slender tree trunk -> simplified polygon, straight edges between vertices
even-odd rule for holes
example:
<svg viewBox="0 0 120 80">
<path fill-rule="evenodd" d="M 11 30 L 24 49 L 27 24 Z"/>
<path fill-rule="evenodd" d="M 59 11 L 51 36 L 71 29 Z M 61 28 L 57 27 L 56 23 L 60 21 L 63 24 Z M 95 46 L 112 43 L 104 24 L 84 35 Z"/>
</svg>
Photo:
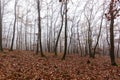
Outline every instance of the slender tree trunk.
<svg viewBox="0 0 120 80">
<path fill-rule="evenodd" d="M 39 44 L 38 40 L 39 40 L 39 36 L 37 35 L 38 38 L 37 39 L 37 43 L 36 50 L 36 54 L 38 54 L 39 50 Z"/>
<path fill-rule="evenodd" d="M 30 31 L 30 49 L 32 52 L 32 40 L 31 42 L 32 36 L 32 26 L 31 24 Z"/>
<path fill-rule="evenodd" d="M 85 46 L 85 56 L 89 55 L 88 54 L 88 41 L 86 39 Z"/>
<path fill-rule="evenodd" d="M 63 60 L 65 60 L 65 58 L 67 51 L 67 0 L 65 0 L 65 40 L 64 45 L 65 49 L 64 47 L 64 53 L 62 59 Z"/>
<path fill-rule="evenodd" d="M 49 25 L 49 20 L 48 15 L 49 11 L 48 13 L 49 8 L 47 3 L 47 15 L 46 13 L 47 17 L 47 51 L 50 52 L 50 39 L 49 28 L 50 30 Z"/>
<path fill-rule="evenodd" d="M 60 44 L 59 42 L 60 48 L 60 53 L 64 52 L 63 51 L 62 48 L 63 50 L 62 45 L 62 39 L 60 37 Z"/>
<path fill-rule="evenodd" d="M 50 47 L 50 52 L 53 52 L 53 11 L 54 13 L 53 8 L 51 8 L 51 13 L 52 13 L 50 17 L 50 21 L 51 19 L 50 24 L 50 34 L 49 32 L 50 36 L 50 44 L 51 42 Z M 53 7 L 53 4 L 50 6 Z"/>
<path fill-rule="evenodd" d="M 14 43 L 15 35 L 16 23 L 16 12 L 17 0 L 15 0 L 15 4 L 14 9 L 15 10 L 14 14 L 15 18 L 13 28 L 13 35 L 11 44 L 10 51 L 13 51 L 13 47 Z"/>
<path fill-rule="evenodd" d="M 27 9 L 27 13 L 26 16 L 27 14 L 26 19 L 25 32 L 25 37 L 24 35 L 25 39 L 25 49 L 28 50 L 27 37 L 27 33 L 28 21 L 28 11 Z"/>
<path fill-rule="evenodd" d="M 36 34 L 35 32 L 36 30 L 35 25 L 36 27 L 36 21 L 34 21 L 34 35 L 33 46 L 33 50 L 36 51 L 35 45 L 36 43 L 35 39 L 36 37 L 35 38 Z"/>
<path fill-rule="evenodd" d="M 42 45 L 41 36 L 41 16 L 40 18 L 41 14 L 40 11 L 41 13 L 40 8 L 40 2 L 41 1 L 37 0 L 37 4 L 38 14 L 38 39 L 40 47 L 41 57 L 45 57 L 43 53 Z"/>
<path fill-rule="evenodd" d="M 19 50 L 19 42 L 18 44 L 19 40 L 19 30 L 18 19 L 16 19 L 16 50 Z"/>
<path fill-rule="evenodd" d="M 102 17 L 100 25 L 99 33 L 97 39 L 97 41 L 94 48 L 93 56 L 91 57 L 95 58 L 96 49 L 99 42 L 99 40 L 101 33 L 102 26 L 103 18 L 103 14 Z"/>
<path fill-rule="evenodd" d="M 109 34 L 107 26 L 107 21 L 105 27 L 106 25 L 106 40 L 109 47 L 110 45 L 110 43 L 108 37 L 109 37 L 108 32 Z"/>
<path fill-rule="evenodd" d="M 7 35 L 6 40 L 7 38 L 5 46 L 7 48 L 10 48 L 8 47 L 9 41 L 9 37 L 10 31 L 10 27 L 12 24 L 12 20 L 9 26 Z"/>
<path fill-rule="evenodd" d="M 23 24 L 22 26 L 22 22 L 21 20 L 21 24 L 20 33 L 21 35 L 20 36 L 19 45 L 20 43 L 20 48 L 22 51 L 22 39 L 23 41 L 22 36 L 23 31 L 22 33 Z M 23 19 L 23 18 L 22 17 L 22 19 Z"/>
<path fill-rule="evenodd" d="M 73 27 L 72 25 L 71 31 L 70 40 L 68 46 L 68 54 L 71 52 L 72 53 L 72 48 L 71 43 L 72 43 L 73 31 L 72 32 Z M 70 51 L 70 50 L 71 50 L 71 51 Z"/>
<path fill-rule="evenodd" d="M 77 35 L 79 47 L 80 49 L 80 53 L 82 57 L 83 55 L 81 44 L 80 40 L 79 36 L 80 38 L 79 31 L 79 27 L 77 22 Z M 79 50 L 78 51 L 79 53 Z"/>
<path fill-rule="evenodd" d="M 57 51 L 58 43 L 60 36 L 63 26 L 63 22 L 64 18 L 63 20 L 64 17 L 62 12 L 63 2 L 61 6 L 61 12 L 60 10 L 62 20 L 61 23 L 60 31 L 59 31 L 55 45 L 54 52 L 55 52 L 55 56 L 57 56 Z"/>
<path fill-rule="evenodd" d="M 89 57 L 92 57 L 92 49 L 91 51 L 92 45 L 92 37 L 91 39 L 92 34 L 91 30 L 90 23 L 89 23 L 88 36 L 88 43 L 89 53 Z"/>
<path fill-rule="evenodd" d="M 2 20 L 1 7 L 1 0 L 0 1 L 0 52 L 3 51 L 2 42 Z"/>
<path fill-rule="evenodd" d="M 120 39 L 120 34 L 119 36 L 118 40 L 118 44 L 117 47 L 118 45 L 117 54 L 117 58 L 119 58 L 119 46 L 120 40 L 119 42 Z M 119 30 L 119 35 L 120 33 L 120 32 Z"/>
<path fill-rule="evenodd" d="M 102 45 L 103 53 L 102 51 L 104 57 L 105 54 L 105 46 L 104 45 L 105 45 L 103 41 L 103 46 Z"/>
<path fill-rule="evenodd" d="M 119 43 L 118 41 L 118 45 L 117 54 L 117 58 L 119 58 Z"/>
<path fill-rule="evenodd" d="M 56 24 L 58 20 L 59 16 L 59 12 L 57 16 L 57 17 L 54 23 L 54 52 L 56 56 L 55 50 L 56 50 L 57 49 L 56 45 L 56 41 L 57 41 L 55 36 L 56 34 Z M 58 47 L 58 42 L 57 45 Z M 57 52 L 58 51 L 56 51 L 56 52 Z M 55 48 L 56 48 L 56 49 L 55 49 Z"/>
</svg>

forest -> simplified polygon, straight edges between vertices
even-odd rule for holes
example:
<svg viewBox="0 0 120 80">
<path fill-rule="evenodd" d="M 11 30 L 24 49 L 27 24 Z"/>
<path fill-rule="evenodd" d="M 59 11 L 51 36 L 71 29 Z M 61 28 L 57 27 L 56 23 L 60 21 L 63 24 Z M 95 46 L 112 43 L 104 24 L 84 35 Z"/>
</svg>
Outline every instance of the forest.
<svg viewBox="0 0 120 80">
<path fill-rule="evenodd" d="M 0 80 L 120 80 L 120 45 L 119 47 L 120 39 L 120 0 L 0 0 Z"/>
</svg>

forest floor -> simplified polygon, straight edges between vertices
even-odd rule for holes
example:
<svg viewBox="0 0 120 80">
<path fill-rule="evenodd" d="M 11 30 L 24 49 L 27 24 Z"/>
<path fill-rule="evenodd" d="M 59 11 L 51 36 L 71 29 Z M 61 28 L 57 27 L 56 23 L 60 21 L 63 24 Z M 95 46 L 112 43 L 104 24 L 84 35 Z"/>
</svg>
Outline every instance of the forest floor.
<svg viewBox="0 0 120 80">
<path fill-rule="evenodd" d="M 0 53 L 0 80 L 120 80 L 120 59 L 117 59 L 118 67 L 110 65 L 110 61 L 109 57 L 105 57 L 99 56 L 98 58 L 98 56 L 94 59 L 89 59 L 88 57 L 80 57 L 80 55 L 67 55 L 65 60 L 62 61 L 61 58 L 63 56 L 59 55 L 58 57 L 53 57 L 53 54 L 51 53 L 46 53 L 47 59 L 45 58 L 40 57 L 40 55 L 35 55 L 35 53 L 34 52 L 26 51 L 15 51 L 11 52 L 5 51 L 4 53 Z M 90 61 L 89 65 L 88 63 L 87 65 L 88 58 Z"/>
</svg>

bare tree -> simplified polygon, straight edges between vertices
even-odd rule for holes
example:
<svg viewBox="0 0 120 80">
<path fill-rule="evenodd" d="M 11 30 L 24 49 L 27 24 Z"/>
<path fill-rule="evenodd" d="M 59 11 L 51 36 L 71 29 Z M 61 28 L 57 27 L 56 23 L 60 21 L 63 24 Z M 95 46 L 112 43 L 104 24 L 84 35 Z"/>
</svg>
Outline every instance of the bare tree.
<svg viewBox="0 0 120 80">
<path fill-rule="evenodd" d="M 81 42 L 78 39 L 79 37 L 78 37 L 79 31 L 78 28 L 79 28 L 79 25 L 78 24 L 80 21 L 79 19 L 78 22 L 76 23 L 76 18 L 78 18 L 78 17 L 76 17 L 76 12 L 80 3 L 78 1 L 77 6 L 75 8 L 73 13 L 73 16 L 72 19 L 67 18 L 71 21 L 72 24 L 71 24 L 71 29 L 70 29 L 70 32 L 71 33 L 69 38 L 69 43 L 68 43 L 68 55 L 69 53 L 75 53 L 78 52 L 77 49 L 74 48 L 79 47 L 76 45 L 76 42 L 78 40 L 78 42 Z M 76 39 L 76 33 L 77 33 L 77 39 Z M 77 30 L 75 30 L 77 26 Z M 75 31 L 77 32 L 75 33 Z M 77 25 L 76 24 L 77 24 Z M 80 45 L 79 46 L 80 46 Z M 71 51 L 70 50 L 71 50 Z"/>
<path fill-rule="evenodd" d="M 62 21 L 61 19 L 61 25 L 57 38 L 55 45 L 54 52 L 55 50 L 55 56 L 57 56 L 57 51 L 58 43 L 62 29 L 63 25 L 64 18 L 63 9 L 62 10 L 63 6 L 63 2 L 62 1 L 61 7 L 60 14 L 61 12 L 61 17 Z"/>
<path fill-rule="evenodd" d="M 92 47 L 92 34 L 91 25 L 91 21 L 92 13 L 93 9 L 91 9 L 90 15 L 88 19 L 88 17 L 85 13 L 85 17 L 86 17 L 88 24 L 88 36 L 87 40 L 88 44 L 88 48 L 89 56 L 92 57 L 92 49 L 91 51 Z M 93 8 L 93 7 L 92 6 L 92 8 Z"/>
<path fill-rule="evenodd" d="M 51 49 L 50 44 L 50 39 L 51 41 L 50 37 L 50 33 L 49 35 L 50 31 L 49 28 L 50 30 L 49 25 L 49 15 L 48 17 L 49 11 L 49 6 L 47 2 L 47 15 L 46 13 L 47 17 L 47 22 L 46 20 L 47 24 L 47 49 L 49 53 L 50 51 L 50 47 Z"/>
<path fill-rule="evenodd" d="M 93 54 L 92 57 L 95 58 L 96 49 L 98 45 L 101 33 L 103 21 L 105 9 L 104 8 L 104 4 L 103 7 L 103 12 L 100 24 L 99 32 L 97 37 L 97 41 L 93 50 Z"/>
<path fill-rule="evenodd" d="M 42 41 L 41 41 L 42 39 L 41 39 L 41 9 L 40 8 L 41 3 L 40 0 L 37 0 L 37 10 L 38 10 L 38 41 L 39 41 L 39 45 L 40 45 L 40 52 L 41 52 L 41 55 L 42 57 L 45 57 L 45 55 L 43 54 L 43 49 L 42 49 Z M 38 53 L 38 50 L 39 48 L 37 48 L 37 50 L 36 53 Z M 38 46 L 37 47 L 38 47 Z"/>
<path fill-rule="evenodd" d="M 65 0 L 65 32 L 64 36 L 65 34 L 64 45 L 64 53 L 62 59 L 63 60 L 65 60 L 65 58 L 67 51 L 67 23 L 68 25 L 67 20 L 67 0 Z"/>
<path fill-rule="evenodd" d="M 17 16 L 16 12 L 16 8 L 18 1 L 19 0 L 15 0 L 14 11 L 14 17 L 15 17 L 14 21 L 13 30 L 13 35 L 11 44 L 10 51 L 13 51 L 13 47 L 14 43 L 15 35 L 16 23 L 17 18 L 16 14 Z"/>
</svg>

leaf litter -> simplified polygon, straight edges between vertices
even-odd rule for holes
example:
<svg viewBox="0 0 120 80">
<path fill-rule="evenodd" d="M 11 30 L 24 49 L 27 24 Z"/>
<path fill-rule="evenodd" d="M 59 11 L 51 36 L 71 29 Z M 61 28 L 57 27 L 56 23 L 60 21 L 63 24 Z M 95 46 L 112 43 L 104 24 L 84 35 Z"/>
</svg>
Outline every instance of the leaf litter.
<svg viewBox="0 0 120 80">
<path fill-rule="evenodd" d="M 61 55 L 56 56 L 58 57 L 53 57 L 54 54 L 52 53 L 46 53 L 47 59 L 45 58 L 40 57 L 40 55 L 35 55 L 35 53 L 30 51 L 12 51 L 14 52 L 1 53 L 0 56 L 0 80 L 120 80 L 120 66 L 115 67 L 110 65 L 110 61 L 109 57 L 105 56 L 98 56 L 94 59 L 89 59 L 91 58 L 85 57 L 80 57 L 80 55 L 76 55 L 70 54 L 66 56 L 66 60 L 61 61 Z M 120 64 L 120 59 L 116 59 L 117 63 Z M 87 65 L 88 58 L 90 61 L 89 65 L 88 63 Z"/>
</svg>

